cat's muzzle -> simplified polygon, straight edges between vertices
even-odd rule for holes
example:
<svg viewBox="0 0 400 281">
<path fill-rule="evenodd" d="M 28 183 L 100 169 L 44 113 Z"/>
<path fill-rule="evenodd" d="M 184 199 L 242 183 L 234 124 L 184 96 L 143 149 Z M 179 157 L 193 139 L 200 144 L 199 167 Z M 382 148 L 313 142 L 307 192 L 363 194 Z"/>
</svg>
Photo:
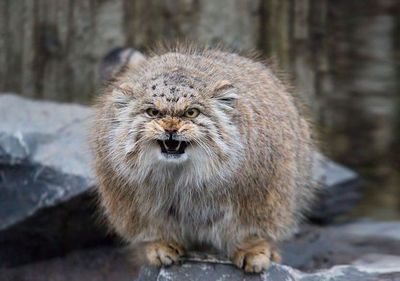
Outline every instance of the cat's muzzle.
<svg viewBox="0 0 400 281">
<path fill-rule="evenodd" d="M 165 140 L 157 140 L 157 141 L 160 146 L 162 154 L 163 153 L 170 155 L 179 155 L 185 153 L 185 150 L 188 145 L 189 144 L 185 141 L 173 140 L 171 136 L 169 139 Z"/>
</svg>

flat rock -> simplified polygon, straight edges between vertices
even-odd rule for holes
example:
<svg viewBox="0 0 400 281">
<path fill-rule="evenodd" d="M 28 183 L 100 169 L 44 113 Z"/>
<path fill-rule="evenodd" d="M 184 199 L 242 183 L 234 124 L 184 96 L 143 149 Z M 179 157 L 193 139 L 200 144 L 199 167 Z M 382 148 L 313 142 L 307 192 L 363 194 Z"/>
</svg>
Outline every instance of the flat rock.
<svg viewBox="0 0 400 281">
<path fill-rule="evenodd" d="M 0 99 L 0 253 L 0 266 L 22 263 L 37 259 L 64 254 L 70 250 L 93 245 L 105 239 L 105 231 L 96 225 L 94 197 L 92 193 L 95 183 L 91 164 L 91 157 L 87 142 L 87 131 L 93 115 L 92 109 L 84 106 L 31 100 L 8 94 L 1 94 Z M 360 182 L 358 175 L 346 168 L 330 161 L 321 155 L 316 153 L 316 162 L 315 179 L 323 185 L 321 199 L 310 214 L 310 218 L 319 222 L 328 222 L 334 217 L 350 208 L 358 197 Z"/>
</svg>

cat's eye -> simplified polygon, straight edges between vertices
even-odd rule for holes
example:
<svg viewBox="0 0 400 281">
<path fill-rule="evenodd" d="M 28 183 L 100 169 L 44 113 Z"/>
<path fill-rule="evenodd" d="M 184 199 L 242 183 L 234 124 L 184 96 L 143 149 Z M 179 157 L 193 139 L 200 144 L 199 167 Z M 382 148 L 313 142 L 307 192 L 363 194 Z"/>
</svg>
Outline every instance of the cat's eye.
<svg viewBox="0 0 400 281">
<path fill-rule="evenodd" d="M 156 117 L 160 115 L 160 114 L 159 110 L 158 110 L 154 108 L 148 108 L 146 111 L 146 112 L 148 115 L 148 116 L 152 117 Z"/>
<path fill-rule="evenodd" d="M 200 113 L 201 112 L 197 109 L 195 108 L 191 108 L 187 110 L 184 114 L 185 117 L 192 118 L 196 118 Z"/>
</svg>

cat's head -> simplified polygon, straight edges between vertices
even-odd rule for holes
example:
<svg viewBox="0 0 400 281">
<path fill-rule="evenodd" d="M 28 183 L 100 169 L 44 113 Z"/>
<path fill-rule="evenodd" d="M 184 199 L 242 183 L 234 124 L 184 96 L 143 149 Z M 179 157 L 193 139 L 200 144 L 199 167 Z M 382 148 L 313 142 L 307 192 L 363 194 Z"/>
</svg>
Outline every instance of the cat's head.
<svg viewBox="0 0 400 281">
<path fill-rule="evenodd" d="M 217 67 L 204 62 L 200 63 L 195 58 L 181 54 L 172 53 L 149 58 L 134 68 L 128 68 L 108 89 L 108 95 L 111 106 L 112 116 L 110 132 L 108 137 L 110 157 L 113 163 L 117 163 L 116 168 L 128 178 L 138 182 L 152 181 L 159 183 L 170 181 L 201 186 L 210 180 L 222 180 L 230 176 L 237 167 L 242 154 L 242 143 L 238 121 L 241 117 L 238 108 L 239 93 L 233 82 L 213 74 Z"/>
</svg>

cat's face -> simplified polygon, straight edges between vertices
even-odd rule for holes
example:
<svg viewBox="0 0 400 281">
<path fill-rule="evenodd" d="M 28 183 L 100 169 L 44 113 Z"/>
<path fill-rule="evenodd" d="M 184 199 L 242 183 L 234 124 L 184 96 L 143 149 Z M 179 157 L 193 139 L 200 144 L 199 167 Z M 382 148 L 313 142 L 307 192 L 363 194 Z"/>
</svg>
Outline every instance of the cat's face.
<svg viewBox="0 0 400 281">
<path fill-rule="evenodd" d="M 219 175 L 224 177 L 232 164 L 240 154 L 241 141 L 239 131 L 234 122 L 235 110 L 238 96 L 235 88 L 229 81 L 223 80 L 211 86 L 206 84 L 200 77 L 190 77 L 182 71 L 175 70 L 147 79 L 143 79 L 140 84 L 134 85 L 128 82 L 121 84 L 115 88 L 112 94 L 115 113 L 115 124 L 112 137 L 115 151 L 124 151 L 123 159 L 126 170 L 133 169 L 142 181 L 147 177 L 158 177 L 157 173 L 163 174 L 164 179 L 177 177 L 178 170 L 187 174 L 185 178 L 190 176 L 198 180 Z"/>
</svg>

